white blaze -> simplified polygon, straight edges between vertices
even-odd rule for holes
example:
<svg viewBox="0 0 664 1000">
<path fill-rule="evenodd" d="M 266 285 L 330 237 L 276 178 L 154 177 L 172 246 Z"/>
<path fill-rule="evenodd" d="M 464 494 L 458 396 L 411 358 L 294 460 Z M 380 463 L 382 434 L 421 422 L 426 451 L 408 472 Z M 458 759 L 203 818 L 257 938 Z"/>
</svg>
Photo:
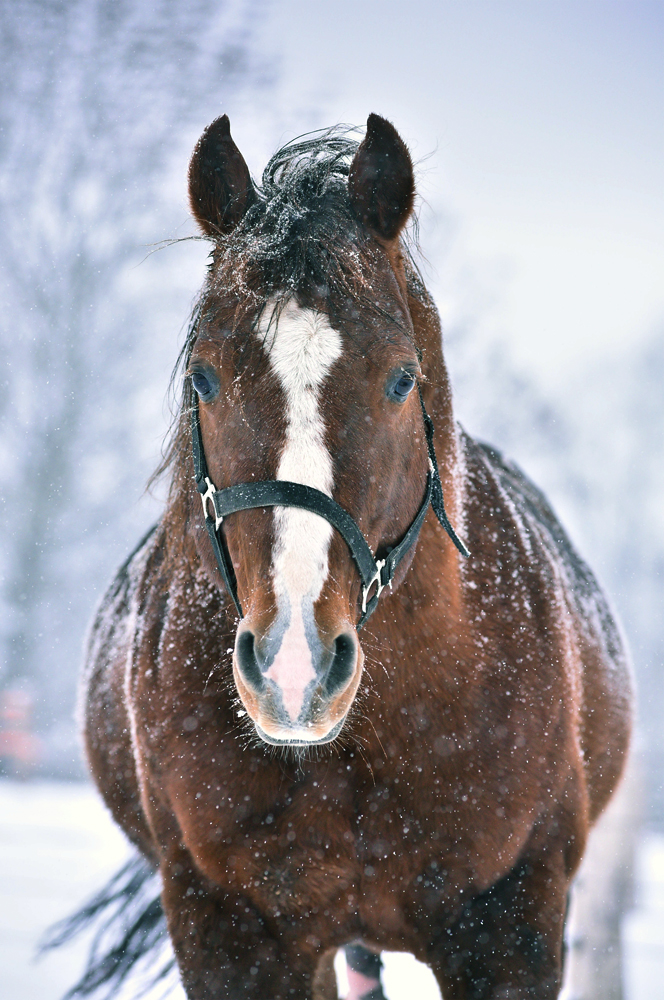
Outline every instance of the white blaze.
<svg viewBox="0 0 664 1000">
<path fill-rule="evenodd" d="M 331 496 L 333 483 L 332 459 L 325 445 L 325 428 L 319 409 L 320 389 L 333 364 L 341 356 L 342 344 L 340 334 L 332 328 L 326 316 L 314 310 L 301 307 L 291 300 L 280 314 L 278 323 L 268 328 L 269 314 L 258 331 L 286 397 L 286 440 L 277 471 L 277 479 L 295 482 L 313 487 Z M 326 520 L 310 512 L 290 507 L 276 507 L 274 511 L 275 527 L 275 544 L 273 554 L 273 576 L 277 603 L 289 607 L 290 620 L 279 650 L 266 675 L 281 687 L 285 707 L 294 722 L 300 712 L 306 686 L 315 676 L 302 615 L 303 600 L 310 609 L 320 594 L 328 572 L 328 550 L 333 529 Z"/>
</svg>

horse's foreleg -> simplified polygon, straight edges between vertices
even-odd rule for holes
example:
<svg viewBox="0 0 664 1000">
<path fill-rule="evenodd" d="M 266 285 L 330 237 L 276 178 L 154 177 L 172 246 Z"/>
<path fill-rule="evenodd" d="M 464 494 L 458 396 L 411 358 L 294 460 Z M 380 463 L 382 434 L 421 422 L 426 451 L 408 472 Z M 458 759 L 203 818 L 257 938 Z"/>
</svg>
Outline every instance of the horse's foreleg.
<svg viewBox="0 0 664 1000">
<path fill-rule="evenodd" d="M 334 965 L 334 961 L 336 953 L 336 949 L 332 949 L 322 955 L 319 961 L 314 979 L 313 990 L 313 1000 L 338 1000 L 338 993 L 337 980 Z"/>
<path fill-rule="evenodd" d="M 371 951 L 357 943 L 346 946 L 345 953 L 348 973 L 349 989 L 347 1000 L 385 1000 L 381 982 L 382 961 L 379 953 Z"/>
<path fill-rule="evenodd" d="M 189 1000 L 311 1000 L 318 995 L 323 1000 L 328 1000 L 330 993 L 320 993 L 320 987 L 329 988 L 329 977 L 315 976 L 321 957 L 301 944 L 296 934 L 279 941 L 270 930 L 266 921 L 247 898 L 225 894 L 204 881 L 183 853 L 178 860 L 162 867 L 162 900 L 183 985 Z"/>
<path fill-rule="evenodd" d="M 437 960 L 432 964 L 445 1000 L 553 1000 L 558 996 L 562 979 L 562 943 L 566 901 L 567 881 L 562 872 L 546 861 L 534 860 L 522 863 L 488 891 L 470 901 L 455 924 L 445 929 L 434 949 Z"/>
</svg>

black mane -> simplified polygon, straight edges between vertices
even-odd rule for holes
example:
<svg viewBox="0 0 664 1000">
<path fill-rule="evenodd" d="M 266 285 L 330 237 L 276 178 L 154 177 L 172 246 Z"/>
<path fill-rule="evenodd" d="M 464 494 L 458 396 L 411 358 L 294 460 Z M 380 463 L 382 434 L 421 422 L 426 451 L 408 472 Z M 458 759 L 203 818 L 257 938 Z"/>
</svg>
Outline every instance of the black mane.
<svg viewBox="0 0 664 1000">
<path fill-rule="evenodd" d="M 306 295 L 311 288 L 327 289 L 340 281 L 347 287 L 349 276 L 358 269 L 359 261 L 352 250 L 362 243 L 362 231 L 351 209 L 347 183 L 350 164 L 360 143 L 350 136 L 351 129 L 338 126 L 288 143 L 274 154 L 264 170 L 261 183 L 255 185 L 258 197 L 235 230 L 218 244 L 221 252 L 214 257 L 223 267 L 226 288 L 228 277 L 224 257 L 235 270 L 244 262 L 252 276 L 249 287 L 259 285 L 262 294 Z"/>
</svg>

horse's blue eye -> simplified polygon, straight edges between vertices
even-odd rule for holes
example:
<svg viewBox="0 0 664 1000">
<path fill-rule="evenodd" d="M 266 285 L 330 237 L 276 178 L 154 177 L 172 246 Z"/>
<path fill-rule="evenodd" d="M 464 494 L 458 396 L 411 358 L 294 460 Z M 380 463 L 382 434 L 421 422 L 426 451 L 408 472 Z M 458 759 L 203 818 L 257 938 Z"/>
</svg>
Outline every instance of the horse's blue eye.
<svg viewBox="0 0 664 1000">
<path fill-rule="evenodd" d="M 406 398 L 413 388 L 415 384 L 414 378 L 404 373 L 398 380 L 394 386 L 394 393 L 400 398 Z"/>
<path fill-rule="evenodd" d="M 213 393 L 213 389 L 207 377 L 201 373 L 195 372 L 191 376 L 194 389 L 202 399 L 209 398 Z"/>
</svg>

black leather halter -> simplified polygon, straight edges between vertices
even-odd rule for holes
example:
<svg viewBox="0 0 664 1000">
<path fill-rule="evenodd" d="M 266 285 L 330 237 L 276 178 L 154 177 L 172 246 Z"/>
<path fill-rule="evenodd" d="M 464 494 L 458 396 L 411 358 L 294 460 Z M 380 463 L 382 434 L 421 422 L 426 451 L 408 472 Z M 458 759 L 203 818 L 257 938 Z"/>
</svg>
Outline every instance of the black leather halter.
<svg viewBox="0 0 664 1000">
<path fill-rule="evenodd" d="M 432 421 L 426 411 L 419 384 L 418 390 L 425 427 L 429 464 L 424 497 L 416 516 L 400 542 L 382 560 L 376 560 L 355 520 L 331 498 L 315 488 L 289 481 L 264 481 L 238 484 L 219 491 L 210 480 L 204 450 L 199 418 L 198 399 L 195 395 L 191 416 L 194 470 L 196 485 L 201 496 L 206 526 L 222 578 L 239 614 L 244 617 L 238 595 L 235 574 L 224 543 L 221 526 L 225 516 L 241 510 L 275 506 L 289 506 L 307 510 L 326 519 L 343 537 L 357 566 L 363 584 L 361 615 L 356 627 L 358 631 L 376 608 L 382 589 L 391 584 L 397 567 L 416 541 L 430 503 L 439 521 L 461 554 L 468 556 L 469 552 L 452 527 L 445 512 L 442 487 L 433 442 L 434 430 Z M 375 583 L 374 595 L 369 595 Z"/>
</svg>

